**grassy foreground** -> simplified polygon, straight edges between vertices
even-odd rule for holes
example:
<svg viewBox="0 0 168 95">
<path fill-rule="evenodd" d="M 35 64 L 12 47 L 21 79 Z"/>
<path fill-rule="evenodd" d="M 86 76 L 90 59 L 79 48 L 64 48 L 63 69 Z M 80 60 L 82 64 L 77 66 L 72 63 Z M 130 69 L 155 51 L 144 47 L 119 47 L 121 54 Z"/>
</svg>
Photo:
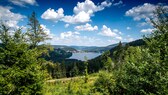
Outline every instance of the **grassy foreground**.
<svg viewBox="0 0 168 95">
<path fill-rule="evenodd" d="M 91 93 L 90 90 L 91 90 L 93 86 L 95 81 L 98 77 L 97 75 L 91 75 L 90 77 L 89 75 L 88 81 L 89 82 L 85 83 L 85 77 L 83 76 L 80 77 L 66 78 L 61 79 L 49 80 L 46 82 L 46 86 L 44 92 L 43 91 L 44 95 L 87 95 Z"/>
</svg>

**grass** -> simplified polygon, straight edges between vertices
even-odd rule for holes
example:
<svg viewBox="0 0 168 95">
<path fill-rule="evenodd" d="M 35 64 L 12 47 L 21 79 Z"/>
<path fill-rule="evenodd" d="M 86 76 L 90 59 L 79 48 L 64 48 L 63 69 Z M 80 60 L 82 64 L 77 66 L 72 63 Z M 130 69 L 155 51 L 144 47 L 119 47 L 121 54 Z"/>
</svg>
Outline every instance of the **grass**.
<svg viewBox="0 0 168 95">
<path fill-rule="evenodd" d="M 83 76 L 71 78 L 65 78 L 61 79 L 49 80 L 46 82 L 46 85 L 43 93 L 45 94 L 43 95 L 87 95 L 92 92 L 90 92 L 93 86 L 95 81 L 97 78 L 97 74 L 93 74 L 95 75 L 89 75 L 88 81 L 86 84 L 84 80 L 85 77 Z"/>
</svg>

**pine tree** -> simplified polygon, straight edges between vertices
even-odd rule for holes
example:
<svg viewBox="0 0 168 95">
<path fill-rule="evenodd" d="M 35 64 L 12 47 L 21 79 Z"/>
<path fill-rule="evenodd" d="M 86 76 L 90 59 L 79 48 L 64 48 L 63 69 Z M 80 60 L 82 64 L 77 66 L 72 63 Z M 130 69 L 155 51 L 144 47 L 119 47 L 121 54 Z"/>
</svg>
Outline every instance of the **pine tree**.
<svg viewBox="0 0 168 95">
<path fill-rule="evenodd" d="M 38 20 L 37 19 L 36 14 L 34 11 L 31 16 L 29 18 L 29 23 L 28 21 L 29 28 L 26 34 L 28 35 L 30 44 L 31 44 L 31 48 L 33 48 L 37 47 L 40 42 L 44 42 L 46 40 L 50 39 L 48 36 L 44 31 L 41 26 Z"/>
<path fill-rule="evenodd" d="M 78 75 L 79 74 L 79 70 L 75 62 L 73 65 L 72 71 L 71 69 L 70 73 L 72 77 L 74 77 Z"/>
<path fill-rule="evenodd" d="M 66 70 L 65 61 L 61 61 L 63 62 L 60 64 L 62 75 L 62 77 L 66 77 Z"/>
</svg>

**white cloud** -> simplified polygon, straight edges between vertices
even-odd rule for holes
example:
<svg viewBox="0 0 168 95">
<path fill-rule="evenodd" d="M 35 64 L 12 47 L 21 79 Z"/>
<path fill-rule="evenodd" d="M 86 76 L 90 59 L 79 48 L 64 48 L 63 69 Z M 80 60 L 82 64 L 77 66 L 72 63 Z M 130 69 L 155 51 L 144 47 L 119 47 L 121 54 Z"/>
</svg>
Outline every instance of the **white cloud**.
<svg viewBox="0 0 168 95">
<path fill-rule="evenodd" d="M 145 3 L 142 5 L 140 5 L 136 7 L 134 7 L 131 9 L 127 11 L 126 11 L 125 15 L 128 16 L 134 17 L 132 18 L 136 21 L 142 20 L 140 19 L 145 19 L 146 21 L 150 18 L 154 16 L 154 14 L 153 13 L 156 8 L 156 5 L 154 5 L 149 3 Z"/>
<path fill-rule="evenodd" d="M 55 36 L 53 40 L 49 42 L 52 44 L 61 45 L 70 45 L 85 46 L 105 46 L 110 44 L 106 42 L 108 41 L 103 41 L 98 38 L 85 36 L 82 36 L 78 34 L 72 34 L 75 32 L 68 32 L 70 33 L 65 32 L 65 34 L 63 31 L 62 35 L 66 35 L 66 37 L 62 37 L 61 39 L 61 33 L 60 36 Z"/>
<path fill-rule="evenodd" d="M 79 32 L 75 32 L 69 31 L 67 32 L 63 32 L 58 35 L 54 35 L 53 39 L 49 41 L 50 44 L 55 45 L 71 45 L 86 46 L 106 46 L 111 44 L 118 43 L 121 38 L 120 37 L 113 39 L 110 38 L 111 42 L 109 44 L 108 39 L 103 39 L 95 37 L 92 37 L 80 35 L 80 34 Z"/>
<path fill-rule="evenodd" d="M 57 22 L 59 20 L 64 17 L 64 10 L 61 8 L 59 8 L 59 9 L 55 11 L 56 10 L 50 8 L 46 10 L 41 16 L 41 18 L 48 20 L 49 20 Z"/>
<path fill-rule="evenodd" d="M 67 23 L 76 24 L 81 23 L 85 23 L 91 21 L 90 19 L 90 15 L 83 11 L 75 15 L 69 16 L 63 16 L 65 17 L 61 20 Z"/>
<path fill-rule="evenodd" d="M 11 7 L 6 7 L 0 6 L 0 18 L 5 25 L 11 28 L 15 28 L 15 29 L 19 27 L 17 24 L 20 23 L 18 22 L 24 20 L 22 19 L 26 17 L 18 13 L 15 13 L 11 12 L 12 7 L 11 9 Z"/>
<path fill-rule="evenodd" d="M 127 40 L 129 42 L 134 41 L 134 38 L 129 37 Z"/>
<path fill-rule="evenodd" d="M 67 38 L 73 37 L 77 37 L 77 35 L 81 34 L 79 32 L 75 32 L 69 31 L 67 32 L 62 32 L 60 35 L 60 36 L 62 39 Z"/>
<path fill-rule="evenodd" d="M 121 0 L 118 2 L 113 4 L 113 6 L 118 6 L 123 4 L 123 1 Z"/>
<path fill-rule="evenodd" d="M 38 5 L 36 1 L 37 0 L 7 0 L 10 2 L 14 4 L 14 5 L 18 5 L 19 6 L 25 7 L 25 5 Z"/>
<path fill-rule="evenodd" d="M 139 32 L 146 33 L 150 33 L 154 31 L 156 29 L 146 28 L 148 29 L 143 29 Z"/>
<path fill-rule="evenodd" d="M 94 31 L 98 30 L 98 26 L 91 26 L 91 25 L 87 23 L 84 25 L 77 26 L 76 25 L 75 30 L 80 31 Z"/>
<path fill-rule="evenodd" d="M 136 26 L 141 27 L 146 26 L 150 24 L 147 22 L 142 22 L 140 23 Z"/>
<path fill-rule="evenodd" d="M 158 5 L 156 5 L 148 3 L 143 3 L 145 4 L 134 7 L 131 9 L 127 11 L 126 11 L 125 15 L 127 16 L 134 17 L 132 18 L 136 21 L 143 21 L 141 22 L 137 25 L 138 27 L 147 26 L 152 26 L 152 24 L 150 20 L 151 19 L 155 20 L 155 21 L 159 20 L 156 18 L 156 14 L 155 16 L 154 11 L 156 11 L 156 7 L 157 9 Z M 167 10 L 168 8 L 168 6 L 166 5 L 162 7 Z"/>
<path fill-rule="evenodd" d="M 102 31 L 97 34 L 104 36 L 111 37 L 114 39 L 121 40 L 122 40 L 122 37 L 119 35 L 122 34 L 118 29 L 113 29 L 113 31 L 105 25 L 104 24 L 101 30 Z"/>
<path fill-rule="evenodd" d="M 121 35 L 124 33 L 121 32 L 117 29 L 113 29 L 112 31 Z"/>
<path fill-rule="evenodd" d="M 101 30 L 101 32 L 97 33 L 103 36 L 113 37 L 117 36 L 117 34 L 111 30 L 111 29 L 104 25 L 103 26 Z"/>
<path fill-rule="evenodd" d="M 78 2 L 77 6 L 75 6 L 73 10 L 75 14 L 77 14 L 83 11 L 90 15 L 91 15 L 95 12 L 103 10 L 106 6 L 107 7 L 111 6 L 111 2 L 103 1 L 105 2 L 103 2 L 99 5 L 95 5 L 94 2 L 93 2 L 90 0 L 85 0 L 85 2 Z"/>
<path fill-rule="evenodd" d="M 69 27 L 69 24 L 65 24 L 64 27 L 67 28 Z"/>
<path fill-rule="evenodd" d="M 130 30 L 131 30 L 131 27 L 128 27 L 125 29 Z"/>
<path fill-rule="evenodd" d="M 102 11 L 105 7 L 109 7 L 113 4 L 111 2 L 106 0 L 107 1 L 102 2 L 100 6 L 102 9 Z"/>
<path fill-rule="evenodd" d="M 121 36 L 117 36 L 116 39 L 121 40 L 122 40 L 122 37 Z"/>
<path fill-rule="evenodd" d="M 126 42 L 130 42 L 136 40 L 133 38 L 129 35 L 128 35 L 121 41 Z M 137 37 L 136 39 L 138 39 Z"/>
<path fill-rule="evenodd" d="M 100 42 L 99 39 L 92 37 L 85 36 L 81 36 L 79 32 L 75 32 L 69 31 L 67 32 L 63 32 L 59 34 L 61 35 L 58 36 L 56 36 L 52 39 L 53 40 L 49 42 L 52 44 L 63 45 L 74 45 L 85 46 L 100 45 L 105 44 L 103 43 L 98 43 L 96 42 Z"/>
<path fill-rule="evenodd" d="M 65 15 L 63 14 L 63 10 L 61 7 L 62 11 L 60 13 L 56 11 L 53 10 L 55 9 L 51 9 L 51 8 L 44 12 L 42 16 L 40 16 L 44 19 L 49 20 L 59 21 L 57 20 L 62 21 L 67 23 L 74 24 L 85 23 L 91 21 L 91 16 L 94 16 L 94 13 L 102 10 L 106 7 L 110 7 L 111 6 L 111 2 L 105 1 L 103 2 L 99 5 L 95 5 L 94 2 L 93 2 L 90 0 L 86 0 L 83 2 L 79 2 L 78 1 L 77 6 L 75 6 L 73 10 L 74 14 L 72 15 Z M 60 16 L 58 15 L 61 14 Z"/>
</svg>

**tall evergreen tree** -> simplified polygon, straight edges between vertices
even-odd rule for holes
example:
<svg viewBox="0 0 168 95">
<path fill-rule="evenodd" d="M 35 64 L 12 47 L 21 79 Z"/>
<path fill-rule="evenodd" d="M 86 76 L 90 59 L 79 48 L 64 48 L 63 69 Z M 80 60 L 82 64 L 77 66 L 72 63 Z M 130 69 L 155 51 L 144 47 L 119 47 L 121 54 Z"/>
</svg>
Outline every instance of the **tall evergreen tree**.
<svg viewBox="0 0 168 95">
<path fill-rule="evenodd" d="M 63 62 L 60 64 L 61 69 L 62 77 L 66 77 L 66 70 L 65 61 L 61 61 Z"/>
<path fill-rule="evenodd" d="M 76 63 L 74 63 L 73 66 L 72 70 L 70 72 L 71 76 L 73 77 L 78 75 L 79 74 L 79 70 Z"/>
<path fill-rule="evenodd" d="M 48 35 L 45 33 L 38 20 L 37 19 L 36 14 L 34 11 L 31 16 L 28 18 L 29 20 L 28 24 L 29 26 L 27 33 L 28 37 L 29 37 L 29 41 L 31 45 L 31 49 L 32 48 L 38 47 L 37 46 L 40 42 L 44 42 L 44 41 L 49 39 Z"/>
</svg>

